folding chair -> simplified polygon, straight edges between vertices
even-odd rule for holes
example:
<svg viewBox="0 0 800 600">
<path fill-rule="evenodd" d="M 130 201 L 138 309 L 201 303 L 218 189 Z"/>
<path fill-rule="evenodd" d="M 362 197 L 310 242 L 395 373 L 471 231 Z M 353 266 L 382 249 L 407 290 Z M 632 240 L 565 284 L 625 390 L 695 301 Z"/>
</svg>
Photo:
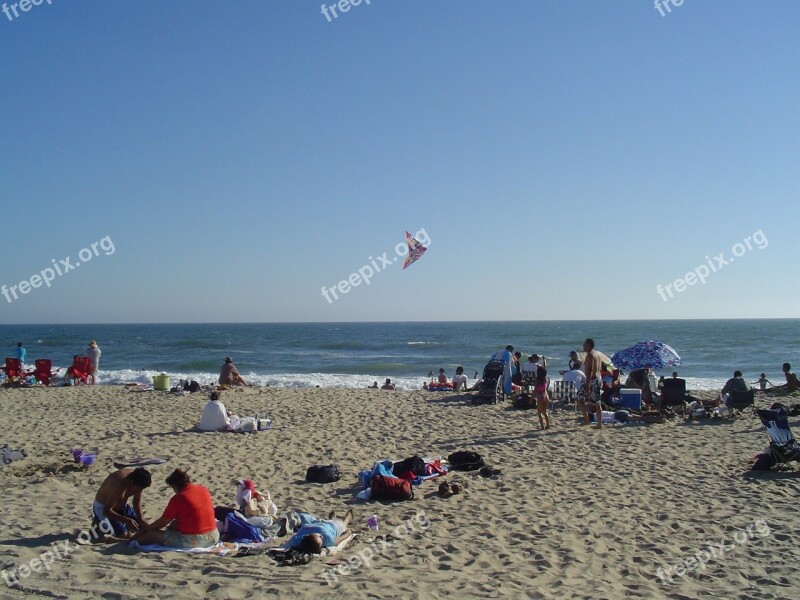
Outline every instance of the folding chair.
<svg viewBox="0 0 800 600">
<path fill-rule="evenodd" d="M 739 416 L 749 409 L 753 411 L 753 415 L 755 416 L 755 390 L 751 389 L 747 392 L 741 391 L 731 391 L 729 394 L 729 398 L 727 405 L 735 416 L 738 412 Z"/>
<path fill-rule="evenodd" d="M 52 371 L 52 361 L 49 359 L 35 359 L 35 369 L 33 373 L 36 379 L 45 386 L 51 385 L 52 380 L 60 370 Z"/>
<path fill-rule="evenodd" d="M 74 356 L 72 366 L 68 368 L 66 377 L 72 376 L 76 382 L 87 383 L 91 368 L 91 363 L 89 357 L 83 356 Z"/>
<path fill-rule="evenodd" d="M 22 364 L 19 359 L 6 357 L 5 362 L 5 367 L 0 367 L 6 374 L 9 382 L 13 382 L 22 379 L 28 375 L 32 374 L 32 372 L 25 372 L 22 368 Z"/>
<path fill-rule="evenodd" d="M 680 406 L 682 416 L 685 416 L 685 412 L 687 399 L 686 384 L 685 379 L 679 378 L 664 379 L 660 400 L 660 408 L 663 413 L 664 409 L 671 406 Z"/>
<path fill-rule="evenodd" d="M 788 424 L 788 416 L 785 410 L 779 409 L 760 409 L 755 411 L 763 424 L 770 438 L 770 452 L 777 465 L 792 468 L 791 462 L 800 460 L 800 446 L 795 440 Z"/>
</svg>

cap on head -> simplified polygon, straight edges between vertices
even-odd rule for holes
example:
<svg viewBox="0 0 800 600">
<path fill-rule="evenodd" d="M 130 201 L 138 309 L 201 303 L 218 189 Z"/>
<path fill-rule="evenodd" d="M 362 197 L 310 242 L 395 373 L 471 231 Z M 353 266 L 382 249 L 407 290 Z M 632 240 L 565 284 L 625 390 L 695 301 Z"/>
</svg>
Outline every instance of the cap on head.
<svg viewBox="0 0 800 600">
<path fill-rule="evenodd" d="M 226 357 L 225 359 L 225 363 L 232 363 L 232 361 L 231 357 Z"/>
</svg>

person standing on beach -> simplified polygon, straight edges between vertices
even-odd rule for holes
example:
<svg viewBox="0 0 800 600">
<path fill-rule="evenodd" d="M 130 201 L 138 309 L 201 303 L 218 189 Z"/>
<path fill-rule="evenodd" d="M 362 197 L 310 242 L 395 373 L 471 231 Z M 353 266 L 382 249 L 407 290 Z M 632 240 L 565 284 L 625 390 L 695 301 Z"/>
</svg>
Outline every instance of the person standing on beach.
<svg viewBox="0 0 800 600">
<path fill-rule="evenodd" d="M 22 342 L 18 342 L 16 350 L 16 357 L 20 362 L 23 369 L 25 368 L 26 358 L 27 354 Z"/>
<path fill-rule="evenodd" d="M 504 351 L 498 351 L 491 356 L 490 360 L 502 361 L 504 365 L 503 388 L 505 394 L 509 396 L 512 392 L 513 362 L 513 356 L 514 348 L 512 345 L 508 345 Z"/>
<path fill-rule="evenodd" d="M 91 384 L 96 385 L 96 375 L 99 368 L 99 363 L 101 352 L 95 340 L 91 340 L 87 349 L 86 355 L 90 360 L 90 371 L 89 375 Z"/>
<path fill-rule="evenodd" d="M 586 354 L 584 362 L 584 373 L 586 377 L 586 381 L 583 387 L 578 392 L 578 406 L 582 414 L 584 424 L 589 424 L 590 420 L 587 409 L 595 411 L 597 416 L 597 421 L 596 428 L 602 429 L 602 406 L 600 398 L 602 389 L 601 370 L 601 361 L 597 352 L 594 350 L 595 344 L 593 338 L 588 338 L 584 341 L 583 350 Z"/>
</svg>

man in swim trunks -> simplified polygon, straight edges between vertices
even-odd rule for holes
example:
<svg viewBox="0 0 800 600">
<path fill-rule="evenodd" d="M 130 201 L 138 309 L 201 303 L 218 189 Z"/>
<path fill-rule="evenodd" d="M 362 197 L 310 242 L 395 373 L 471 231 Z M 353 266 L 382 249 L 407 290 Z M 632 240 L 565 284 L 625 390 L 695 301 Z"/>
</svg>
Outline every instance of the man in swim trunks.
<svg viewBox="0 0 800 600">
<path fill-rule="evenodd" d="M 583 344 L 583 350 L 586 354 L 584 364 L 584 372 L 586 379 L 583 387 L 578 390 L 578 407 L 582 414 L 584 424 L 589 424 L 590 420 L 588 410 L 595 411 L 597 423 L 595 428 L 602 429 L 602 413 L 601 392 L 602 388 L 601 377 L 601 362 L 599 357 L 594 350 L 594 340 L 588 337 Z"/>
<path fill-rule="evenodd" d="M 148 470 L 141 468 L 124 468 L 108 475 L 99 488 L 92 506 L 94 518 L 100 525 L 102 532 L 108 532 L 108 541 L 116 541 L 130 537 L 142 526 L 147 524 L 142 515 L 141 504 L 141 494 L 151 483 L 151 475 Z M 133 498 L 133 506 L 127 503 L 129 498 Z"/>
<path fill-rule="evenodd" d="M 353 517 L 353 512 L 350 508 L 345 515 L 344 520 L 336 519 L 335 513 L 331 513 L 328 520 L 319 520 L 315 517 L 307 513 L 299 513 L 301 526 L 287 543 L 289 547 L 296 549 L 305 554 L 320 554 L 324 548 L 336 546 L 344 540 L 346 536 L 347 528 Z"/>
</svg>

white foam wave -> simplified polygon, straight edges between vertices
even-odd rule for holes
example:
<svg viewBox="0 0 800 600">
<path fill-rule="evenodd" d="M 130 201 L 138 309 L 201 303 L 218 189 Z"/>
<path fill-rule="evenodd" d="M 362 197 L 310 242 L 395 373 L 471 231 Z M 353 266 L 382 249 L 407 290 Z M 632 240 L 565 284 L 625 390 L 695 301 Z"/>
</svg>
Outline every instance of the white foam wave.
<svg viewBox="0 0 800 600">
<path fill-rule="evenodd" d="M 302 374 L 296 373 L 258 374 L 252 373 L 243 373 L 244 377 L 251 385 L 293 388 L 334 388 L 357 389 L 369 387 L 376 381 L 382 385 L 386 377 L 367 374 L 344 374 L 314 373 Z M 106 371 L 101 369 L 98 375 L 98 383 L 104 385 L 117 385 L 127 383 L 153 384 L 152 377 L 161 373 L 157 371 L 129 370 L 114 370 Z M 216 385 L 219 374 L 207 372 L 167 372 L 170 378 L 171 385 L 177 385 L 180 379 L 195 380 L 204 385 Z M 688 390 L 721 390 L 727 379 L 718 378 L 686 377 Z M 418 390 L 426 380 L 425 377 L 393 377 L 392 381 L 402 390 Z M 66 368 L 62 367 L 59 377 L 66 373 Z"/>
</svg>

